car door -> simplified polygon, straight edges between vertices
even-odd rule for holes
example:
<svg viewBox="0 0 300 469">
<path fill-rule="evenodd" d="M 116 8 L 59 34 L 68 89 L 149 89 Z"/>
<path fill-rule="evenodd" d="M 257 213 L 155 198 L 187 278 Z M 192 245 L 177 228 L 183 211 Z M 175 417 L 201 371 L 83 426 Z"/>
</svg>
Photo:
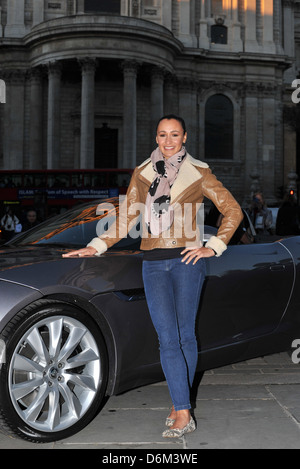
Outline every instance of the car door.
<svg viewBox="0 0 300 469">
<path fill-rule="evenodd" d="M 201 350 L 209 349 L 270 333 L 277 327 L 286 309 L 292 289 L 294 276 L 294 265 L 287 249 L 278 242 L 271 243 L 229 246 L 226 252 L 220 258 L 211 258 L 207 260 L 207 275 L 200 305 L 197 326 L 197 333 Z"/>
</svg>

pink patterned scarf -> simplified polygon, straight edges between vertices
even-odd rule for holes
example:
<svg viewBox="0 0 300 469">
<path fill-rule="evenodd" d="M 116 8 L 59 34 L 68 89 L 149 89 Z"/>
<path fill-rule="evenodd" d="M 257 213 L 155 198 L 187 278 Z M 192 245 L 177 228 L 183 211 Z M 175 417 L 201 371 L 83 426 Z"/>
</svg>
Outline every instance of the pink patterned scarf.
<svg viewBox="0 0 300 469">
<path fill-rule="evenodd" d="M 174 212 L 173 208 L 170 204 L 170 191 L 172 186 L 175 181 L 181 165 L 186 155 L 186 151 L 184 147 L 180 151 L 166 160 L 158 147 L 151 155 L 151 159 L 154 170 L 156 174 L 154 179 L 150 187 L 146 200 L 145 222 L 147 223 L 149 233 L 157 235 L 166 230 L 172 225 L 174 218 Z"/>
</svg>

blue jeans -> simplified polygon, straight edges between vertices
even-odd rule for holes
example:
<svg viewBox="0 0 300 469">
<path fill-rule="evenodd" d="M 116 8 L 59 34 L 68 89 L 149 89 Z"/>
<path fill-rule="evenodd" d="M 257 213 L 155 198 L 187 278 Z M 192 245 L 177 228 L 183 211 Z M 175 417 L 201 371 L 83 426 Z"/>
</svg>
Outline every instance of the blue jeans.
<svg viewBox="0 0 300 469">
<path fill-rule="evenodd" d="M 190 409 L 190 389 L 192 385 L 196 369 L 198 357 L 198 350 L 195 332 L 195 324 L 198 307 L 206 270 L 204 259 L 200 259 L 195 265 L 182 263 L 180 258 L 149 261 L 143 261 L 143 276 L 146 298 L 150 315 L 159 338 L 161 364 L 165 375 L 171 397 L 175 410 Z"/>
</svg>

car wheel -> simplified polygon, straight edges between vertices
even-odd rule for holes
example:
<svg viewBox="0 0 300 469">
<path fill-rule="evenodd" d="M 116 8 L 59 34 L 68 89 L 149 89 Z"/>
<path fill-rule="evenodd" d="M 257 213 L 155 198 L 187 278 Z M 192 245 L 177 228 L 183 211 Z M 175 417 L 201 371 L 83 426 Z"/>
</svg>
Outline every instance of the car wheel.
<svg viewBox="0 0 300 469">
<path fill-rule="evenodd" d="M 0 423 L 5 430 L 30 441 L 39 442 L 51 442 L 68 437 L 78 432 L 90 422 L 97 412 L 104 397 L 107 380 L 107 356 L 104 340 L 96 325 L 87 313 L 69 304 L 47 300 L 40 300 L 27 307 L 16 315 L 2 332 L 0 337 L 5 345 L 5 363 L 1 365 L 0 382 Z"/>
</svg>

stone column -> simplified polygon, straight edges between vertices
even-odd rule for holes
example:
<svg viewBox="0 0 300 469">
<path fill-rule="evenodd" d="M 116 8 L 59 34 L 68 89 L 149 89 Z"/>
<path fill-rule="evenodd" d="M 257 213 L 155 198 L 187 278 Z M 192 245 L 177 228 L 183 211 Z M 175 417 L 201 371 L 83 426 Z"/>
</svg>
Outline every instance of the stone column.
<svg viewBox="0 0 300 469">
<path fill-rule="evenodd" d="M 42 23 L 44 20 L 44 0 L 34 0 L 33 3 L 32 23 L 34 27 L 34 25 Z"/>
<path fill-rule="evenodd" d="M 210 43 L 208 35 L 208 22 L 206 16 L 206 0 L 200 0 L 201 4 L 200 8 L 200 12 L 199 33 L 199 46 L 200 48 L 209 49 L 210 47 Z"/>
<path fill-rule="evenodd" d="M 2 18 L 2 7 L 0 7 L 0 36 L 1 38 L 3 33 Z"/>
<path fill-rule="evenodd" d="M 294 36 L 294 15 L 293 2 L 290 0 L 283 0 L 283 32 L 284 52 L 290 57 L 294 57 L 294 43 L 295 45 Z"/>
<path fill-rule="evenodd" d="M 295 34 L 294 27 L 295 29 L 294 22 L 294 3 L 290 0 L 283 0 L 283 41 L 284 53 L 290 58 L 294 59 L 295 55 Z M 285 78 L 285 82 L 291 83 L 297 75 L 295 62 L 292 66 L 286 71 L 284 76 Z"/>
<path fill-rule="evenodd" d="M 5 29 L 5 37 L 23 37 L 25 34 L 25 0 L 9 0 L 7 3 L 7 23 Z"/>
<path fill-rule="evenodd" d="M 123 153 L 122 168 L 133 168 L 136 166 L 137 132 L 137 97 L 136 84 L 138 65 L 135 61 L 125 61 L 123 64 L 124 86 L 123 93 Z"/>
<path fill-rule="evenodd" d="M 244 4 L 245 32 L 245 52 L 258 52 L 259 50 L 257 39 L 256 11 L 257 6 L 256 4 L 256 0 L 244 0 Z"/>
<path fill-rule="evenodd" d="M 275 85 L 271 84 L 260 85 L 260 98 L 262 102 L 262 110 L 261 108 L 262 116 L 261 120 L 262 122 L 262 176 L 264 197 L 269 205 L 276 203 L 275 190 L 276 192 L 275 181 L 275 141 L 276 119 L 276 96 L 277 90 Z"/>
<path fill-rule="evenodd" d="M 60 107 L 61 85 L 61 64 L 58 62 L 52 62 L 48 64 L 48 122 L 47 129 L 48 127 L 47 141 L 47 169 L 58 169 L 60 165 L 60 136 L 61 138 L 60 129 Z"/>
<path fill-rule="evenodd" d="M 197 98 L 197 83 L 193 79 L 186 77 L 182 77 L 179 81 L 179 114 L 185 121 L 187 129 L 187 143 L 186 147 L 188 152 L 195 158 L 199 157 L 197 150 L 199 146 L 198 137 L 198 121 Z"/>
<path fill-rule="evenodd" d="M 32 169 L 41 169 L 42 165 L 43 143 L 42 139 L 43 131 L 42 123 L 43 119 L 42 117 L 43 113 L 43 93 L 42 70 L 38 68 L 34 68 L 30 70 L 30 124 L 29 133 L 30 137 L 29 148 L 29 167 Z"/>
<path fill-rule="evenodd" d="M 94 109 L 95 87 L 95 79 L 96 61 L 92 59 L 87 58 L 80 61 L 82 72 L 82 82 L 81 105 L 81 133 L 80 156 L 80 168 L 85 169 L 89 169 L 94 168 L 95 136 Z"/>
<path fill-rule="evenodd" d="M 258 136 L 258 100 L 257 96 L 258 92 L 256 84 L 251 83 L 246 83 L 245 86 L 244 109 L 245 115 L 245 177 L 245 194 L 249 194 L 251 191 L 251 182 L 250 180 L 251 174 L 257 174 L 259 170 L 259 164 L 257 156 L 258 150 L 257 146 Z"/>
<path fill-rule="evenodd" d="M 274 13 L 273 17 L 274 27 L 274 41 L 276 46 L 276 50 L 277 54 L 281 54 L 283 53 L 282 49 L 281 26 L 281 1 L 279 0 L 274 0 Z"/>
<path fill-rule="evenodd" d="M 164 113 L 165 115 L 170 114 L 178 114 L 178 105 L 177 90 L 176 77 L 170 74 L 168 74 L 165 79 L 164 84 Z"/>
<path fill-rule="evenodd" d="M 84 4 L 84 0 L 77 0 L 77 14 L 83 14 L 85 13 Z"/>
<path fill-rule="evenodd" d="M 259 45 L 262 45 L 263 39 L 263 14 L 262 7 L 263 9 L 262 0 L 256 0 L 256 38 Z"/>
<path fill-rule="evenodd" d="M 73 134 L 74 142 L 73 149 L 74 147 L 74 168 L 80 168 L 80 137 L 81 131 L 79 127 L 76 127 L 74 130 Z"/>
<path fill-rule="evenodd" d="M 274 39 L 274 7 L 273 3 L 268 0 L 261 0 L 261 13 L 262 17 L 263 35 L 262 39 L 263 39 L 263 50 L 265 53 L 276 54 L 276 47 Z"/>
<path fill-rule="evenodd" d="M 172 0 L 172 12 L 171 16 L 172 22 L 172 33 L 176 36 L 178 36 L 179 32 L 179 2 L 176 0 Z"/>
<path fill-rule="evenodd" d="M 284 151 L 284 141 L 283 139 L 284 135 L 283 103 L 283 99 L 282 87 L 281 83 L 277 83 L 275 102 L 275 153 L 274 157 L 275 161 L 275 190 L 282 186 L 282 182 L 284 177 L 284 162 L 285 158 Z"/>
<path fill-rule="evenodd" d="M 179 7 L 179 38 L 185 46 L 190 47 L 196 47 L 196 37 L 192 34 L 191 27 L 192 19 L 191 17 L 194 13 L 193 8 L 194 4 L 194 0 L 188 0 L 184 1 L 178 2 L 179 4 L 178 9 Z"/>
<path fill-rule="evenodd" d="M 162 1 L 162 24 L 171 31 L 172 29 L 172 0 L 166 0 Z"/>
<path fill-rule="evenodd" d="M 238 0 L 232 0 L 232 18 L 233 22 L 232 27 L 232 45 L 231 47 L 234 52 L 242 51 L 243 49 L 243 44 L 241 38 L 241 23 L 239 22 L 238 13 Z"/>
<path fill-rule="evenodd" d="M 163 93 L 164 85 L 164 72 L 161 68 L 157 67 L 153 67 L 151 74 L 151 143 L 153 142 L 155 145 L 156 126 L 158 121 L 164 114 L 164 91 Z"/>
<path fill-rule="evenodd" d="M 7 98 L 5 106 L 4 133 L 4 169 L 23 169 L 24 128 L 24 100 L 25 78 L 25 72 L 22 70 L 14 70 L 7 75 L 8 79 L 7 86 Z"/>
</svg>

